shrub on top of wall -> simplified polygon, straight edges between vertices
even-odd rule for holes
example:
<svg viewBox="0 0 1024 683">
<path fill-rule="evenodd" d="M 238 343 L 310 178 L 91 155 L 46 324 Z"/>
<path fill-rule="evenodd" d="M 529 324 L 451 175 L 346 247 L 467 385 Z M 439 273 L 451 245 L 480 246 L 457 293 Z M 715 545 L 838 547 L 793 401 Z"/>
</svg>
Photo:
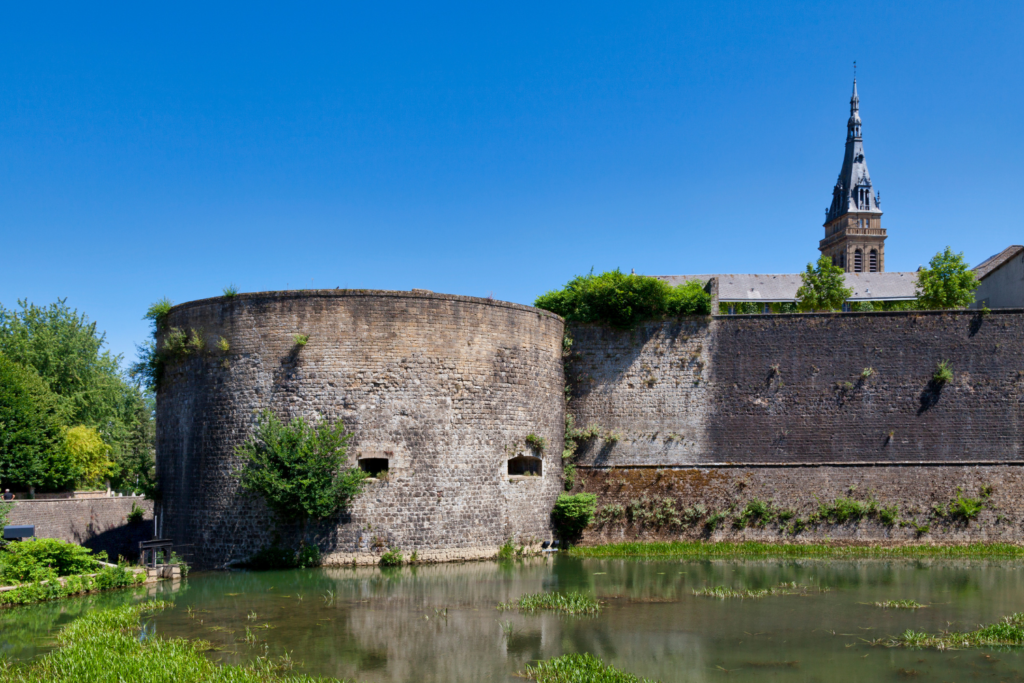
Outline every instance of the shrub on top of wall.
<svg viewBox="0 0 1024 683">
<path fill-rule="evenodd" d="M 706 315 L 710 313 L 710 296 L 699 281 L 691 281 L 674 287 L 657 278 L 633 274 L 627 275 L 617 269 L 599 275 L 589 274 L 576 277 L 560 290 L 554 290 L 540 296 L 535 301 L 534 306 L 556 313 L 571 322 L 588 322 L 603 323 L 617 328 L 628 329 L 645 320 L 653 320 L 675 315 L 695 314 Z"/>
</svg>

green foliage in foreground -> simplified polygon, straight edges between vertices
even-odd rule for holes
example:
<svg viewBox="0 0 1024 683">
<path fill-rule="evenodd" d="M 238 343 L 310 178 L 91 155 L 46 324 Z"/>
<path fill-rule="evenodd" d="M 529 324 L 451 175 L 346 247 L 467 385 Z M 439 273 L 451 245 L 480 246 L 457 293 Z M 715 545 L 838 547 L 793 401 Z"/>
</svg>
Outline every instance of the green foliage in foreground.
<svg viewBox="0 0 1024 683">
<path fill-rule="evenodd" d="M 585 654 L 569 654 L 541 662 L 534 666 L 528 665 L 522 675 L 527 679 L 544 683 L 656 683 L 650 679 L 643 679 L 605 664 L 595 656 L 585 652 Z"/>
<path fill-rule="evenodd" d="M 151 637 L 139 640 L 140 618 L 143 614 L 166 607 L 166 603 L 156 602 L 95 612 L 78 619 L 62 630 L 57 638 L 57 648 L 41 658 L 0 671 L 0 681 L 15 683 L 79 683 L 86 680 L 92 683 L 264 683 L 280 681 L 303 683 L 335 680 L 299 675 L 282 675 L 283 663 L 276 663 L 267 658 L 260 658 L 251 666 L 220 666 L 207 659 L 203 653 L 210 648 L 209 642 Z"/>
<path fill-rule="evenodd" d="M 621 329 L 628 329 L 640 322 L 678 315 L 708 315 L 710 311 L 710 296 L 699 281 L 691 281 L 674 287 L 657 278 L 632 274 L 627 276 L 617 269 L 599 275 L 589 274 L 576 277 L 561 289 L 548 292 L 538 297 L 534 303 L 536 307 L 551 311 L 571 322 L 602 323 Z"/>
<path fill-rule="evenodd" d="M 548 593 L 528 594 L 509 602 L 499 604 L 497 608 L 502 611 L 511 610 L 517 610 L 522 612 L 551 611 L 556 611 L 572 615 L 597 614 L 601 608 L 600 602 L 592 595 L 577 591 L 570 591 L 566 593 Z"/>
<path fill-rule="evenodd" d="M 1010 616 L 1004 617 L 1002 621 L 970 632 L 942 632 L 934 635 L 909 629 L 897 637 L 875 641 L 873 644 L 891 647 L 902 647 L 912 649 L 934 648 L 941 650 L 981 647 L 1015 646 L 1024 645 L 1024 613 L 1016 613 Z"/>
<path fill-rule="evenodd" d="M 58 599 L 91 592 L 140 585 L 145 581 L 145 574 L 133 572 L 123 567 L 103 567 L 94 576 L 82 575 L 69 576 L 59 581 L 53 571 L 46 579 L 20 586 L 16 589 L 0 593 L 0 605 L 21 605 Z"/>
<path fill-rule="evenodd" d="M 0 585 L 9 585 L 25 581 L 37 581 L 51 576 L 65 576 L 94 572 L 98 567 L 97 559 L 88 548 L 56 539 L 32 538 L 16 543 L 9 543 L 0 552 Z"/>
<path fill-rule="evenodd" d="M 268 409 L 258 419 L 256 430 L 235 452 L 244 464 L 240 473 L 240 485 L 246 490 L 262 497 L 269 508 L 285 520 L 307 521 L 327 518 L 343 510 L 360 491 L 368 474 L 357 468 L 346 468 L 348 443 L 351 438 L 340 421 L 333 425 L 324 422 L 314 425 L 299 416 L 284 424 Z"/>
<path fill-rule="evenodd" d="M 913 545 L 890 547 L 864 546 L 842 546 L 818 544 L 776 544 L 752 542 L 734 543 L 722 542 L 676 541 L 672 542 L 628 542 L 587 547 L 574 547 L 568 551 L 572 556 L 597 558 L 608 557 L 654 557 L 713 558 L 779 557 L 835 559 L 856 558 L 1024 558 L 1024 546 L 1002 543 L 983 544 L 979 543 L 951 546 L 927 545 Z"/>
</svg>

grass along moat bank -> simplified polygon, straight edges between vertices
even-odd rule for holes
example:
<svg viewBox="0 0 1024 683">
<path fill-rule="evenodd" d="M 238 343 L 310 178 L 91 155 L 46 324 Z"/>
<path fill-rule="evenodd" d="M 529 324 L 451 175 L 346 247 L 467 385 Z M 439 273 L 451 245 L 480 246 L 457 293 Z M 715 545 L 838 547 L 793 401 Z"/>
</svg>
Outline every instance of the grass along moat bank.
<svg viewBox="0 0 1024 683">
<path fill-rule="evenodd" d="M 79 683 L 83 681 L 94 683 L 188 683 L 196 682 L 267 683 L 274 681 L 286 681 L 290 683 L 325 683 L 338 680 L 289 673 L 295 665 L 289 658 L 257 658 L 253 664 L 238 666 L 221 666 L 210 661 L 203 653 L 211 647 L 207 641 L 178 638 L 167 639 L 148 634 L 142 627 L 141 620 L 146 615 L 167 607 L 166 603 L 152 602 L 140 605 L 126 606 L 90 613 L 66 626 L 57 636 L 57 647 L 43 657 L 21 665 L 6 665 L 0 672 L 0 681 L 15 683 Z"/>
<path fill-rule="evenodd" d="M 894 559 L 983 559 L 987 558 L 1006 559 L 1024 558 L 1024 546 L 1005 543 L 950 545 L 901 545 L 897 546 L 739 542 L 678 541 L 664 542 L 646 542 L 638 541 L 573 547 L 568 552 L 569 556 L 581 558 L 637 558 L 676 559 L 735 558 L 739 559 L 772 558 L 864 559 L 871 558 Z"/>
</svg>

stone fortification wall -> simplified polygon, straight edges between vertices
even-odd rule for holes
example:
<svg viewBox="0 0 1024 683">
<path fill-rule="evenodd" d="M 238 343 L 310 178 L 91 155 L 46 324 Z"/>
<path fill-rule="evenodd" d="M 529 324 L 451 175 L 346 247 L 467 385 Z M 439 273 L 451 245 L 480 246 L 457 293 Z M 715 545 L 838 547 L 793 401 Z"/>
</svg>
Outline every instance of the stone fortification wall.
<svg viewBox="0 0 1024 683">
<path fill-rule="evenodd" d="M 157 425 L 158 475 L 163 495 L 162 535 L 192 546 L 192 558 L 202 567 L 244 558 L 273 539 L 276 524 L 260 502 L 239 494 L 233 449 L 250 434 L 259 411 L 269 408 L 284 420 L 296 415 L 342 422 L 355 434 L 350 452 L 357 458 L 387 458 L 389 479 L 370 483 L 346 516 L 318 530 L 321 547 L 332 563 L 372 558 L 368 551 L 376 538 L 426 560 L 490 556 L 505 539 L 550 538 L 550 509 L 560 487 L 563 423 L 562 320 L 533 308 L 489 300 L 415 292 L 338 291 L 250 294 L 198 301 L 173 308 L 167 326 L 198 331 L 205 342 L 205 351 L 168 365 L 158 394 Z M 507 460 L 528 451 L 523 438 L 534 432 L 548 442 L 540 477 L 508 476 Z M 296 334 L 309 335 L 305 347 L 294 344 Z M 225 353 L 216 347 L 222 337 L 230 347 Z"/>
<path fill-rule="evenodd" d="M 601 505 L 627 505 L 643 496 L 676 498 L 682 508 L 701 502 L 710 510 L 740 509 L 751 499 L 770 501 L 799 512 L 844 494 L 901 506 L 904 522 L 936 502 L 949 502 L 960 485 L 966 495 L 976 495 L 984 483 L 1003 493 L 1002 510 L 982 514 L 1002 517 L 999 536 L 1017 538 L 1008 528 L 1014 496 L 1019 495 L 1024 431 L 1024 312 L 1005 310 L 983 316 L 975 312 L 942 312 L 736 316 L 645 324 L 632 331 L 616 331 L 589 325 L 572 326 L 573 354 L 567 366 L 574 397 L 569 406 L 578 426 L 597 425 L 599 436 L 581 445 L 582 485 L 600 494 Z M 620 486 L 616 483 L 648 469 L 675 483 Z M 939 385 L 932 379 L 939 361 L 948 361 L 955 377 Z M 972 538 L 989 537 L 975 525 L 962 532 Z M 629 532 L 663 533 L 648 524 Z M 896 538 L 890 528 L 876 538 Z"/>
<path fill-rule="evenodd" d="M 153 502 L 142 498 L 111 497 L 101 498 L 39 500 L 16 500 L 8 519 L 9 525 L 34 525 L 36 538 L 53 538 L 75 543 L 97 550 L 104 550 L 112 561 L 116 561 L 119 554 L 132 559 L 138 555 L 138 542 L 152 538 L 153 524 Z M 134 504 L 146 511 L 142 523 L 130 524 L 126 520 Z"/>
<path fill-rule="evenodd" d="M 615 331 L 593 326 L 572 326 L 573 355 L 568 367 L 574 395 L 569 407 L 579 425 L 598 424 L 603 434 L 583 450 L 585 465 L 686 465 L 690 464 L 1024 462 L 1022 407 L 1024 395 L 1024 313 L 1004 311 L 982 316 L 973 312 L 828 314 L 717 317 L 711 320 L 645 324 L 632 331 Z M 932 379 L 939 361 L 948 361 L 955 378 L 939 386 Z"/>
</svg>

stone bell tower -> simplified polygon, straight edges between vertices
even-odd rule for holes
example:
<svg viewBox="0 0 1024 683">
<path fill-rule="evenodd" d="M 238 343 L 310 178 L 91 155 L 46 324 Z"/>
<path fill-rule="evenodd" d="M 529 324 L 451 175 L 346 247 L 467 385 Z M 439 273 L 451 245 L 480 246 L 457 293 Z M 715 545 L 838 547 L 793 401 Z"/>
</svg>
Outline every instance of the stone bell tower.
<svg viewBox="0 0 1024 683">
<path fill-rule="evenodd" d="M 825 238 L 820 241 L 819 248 L 823 255 L 830 257 L 833 264 L 842 268 L 847 272 L 884 272 L 884 243 L 887 233 L 881 226 L 880 194 L 874 192 L 864 155 L 856 77 L 850 103 L 851 109 L 843 165 L 834 189 L 831 206 L 826 210 L 825 229 Z"/>
</svg>

